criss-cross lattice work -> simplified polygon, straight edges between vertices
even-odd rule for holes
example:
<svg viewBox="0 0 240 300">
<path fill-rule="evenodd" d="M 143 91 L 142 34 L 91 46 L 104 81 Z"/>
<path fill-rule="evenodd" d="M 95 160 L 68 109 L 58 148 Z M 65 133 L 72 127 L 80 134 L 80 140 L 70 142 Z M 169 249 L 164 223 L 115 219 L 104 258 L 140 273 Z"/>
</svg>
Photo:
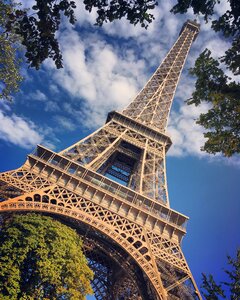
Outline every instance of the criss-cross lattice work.
<svg viewBox="0 0 240 300">
<path fill-rule="evenodd" d="M 159 67 L 142 90 L 122 113 L 150 127 L 160 131 L 165 132 L 172 102 L 182 69 L 191 45 L 199 31 L 199 27 L 196 23 L 188 22 L 182 31 L 178 39 Z"/>
<path fill-rule="evenodd" d="M 187 217 L 171 209 L 169 205 L 166 176 L 165 154 L 171 145 L 171 140 L 165 133 L 168 116 L 174 94 L 181 71 L 191 45 L 199 30 L 199 26 L 194 22 L 187 21 L 184 26 L 177 41 L 163 62 L 137 97 L 122 113 L 116 112 L 109 113 L 106 124 L 94 133 L 59 153 L 54 152 L 42 146 L 38 146 L 35 152 L 29 155 L 25 164 L 18 169 L 0 174 L 0 212 L 21 211 L 35 211 L 46 214 L 51 214 L 66 224 L 70 223 L 77 228 L 83 240 L 85 254 L 95 274 L 92 286 L 97 300 L 160 300 L 201 299 L 201 297 L 180 247 L 181 240 L 186 232 L 185 228 Z"/>
<path fill-rule="evenodd" d="M 139 132 L 136 128 L 132 128 L 131 124 L 126 125 L 122 125 L 120 120 L 114 114 L 113 118 L 102 128 L 78 143 L 63 151 L 62 154 L 72 160 L 82 164 L 91 169 L 105 175 L 110 175 L 115 178 L 123 184 L 140 193 L 154 199 L 158 200 L 169 206 L 168 199 L 165 169 L 165 144 L 164 137 L 160 136 L 156 138 L 148 136 L 144 133 Z"/>
</svg>

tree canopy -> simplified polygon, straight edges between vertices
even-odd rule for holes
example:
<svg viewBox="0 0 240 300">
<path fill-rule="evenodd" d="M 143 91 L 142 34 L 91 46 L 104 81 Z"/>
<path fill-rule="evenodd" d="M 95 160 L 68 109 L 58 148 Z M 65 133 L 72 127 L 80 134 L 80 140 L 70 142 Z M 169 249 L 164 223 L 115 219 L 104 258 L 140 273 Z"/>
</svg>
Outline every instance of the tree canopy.
<svg viewBox="0 0 240 300">
<path fill-rule="evenodd" d="M 211 21 L 211 26 L 214 31 L 222 33 L 222 38 L 231 43 L 230 48 L 226 51 L 224 56 L 217 59 L 211 58 L 211 52 L 207 49 L 199 56 L 195 63 L 195 67 L 190 70 L 190 74 L 194 75 L 196 78 L 195 90 L 192 95 L 192 98 L 188 100 L 188 104 L 193 104 L 198 105 L 203 102 L 207 102 L 210 106 L 209 111 L 205 114 L 201 114 L 197 122 L 207 130 L 204 135 L 207 139 L 205 144 L 202 148 L 202 150 L 212 154 L 221 153 L 225 156 L 231 156 L 240 152 L 240 83 L 232 80 L 232 78 L 228 77 L 223 70 L 228 69 L 235 75 L 240 75 L 240 0 L 234 0 L 228 1 L 229 5 L 229 9 L 220 16 L 216 17 L 215 6 L 221 0 L 197 0 L 193 1 L 185 0 L 178 0 L 177 4 L 170 10 L 174 13 L 186 13 L 189 8 L 193 9 L 194 14 L 199 14 L 203 15 L 206 22 Z M 212 21 L 211 19 L 215 13 L 215 17 Z"/>
<path fill-rule="evenodd" d="M 76 232 L 72 229 L 51 218 L 37 214 L 32 213 L 24 215 L 13 215 L 2 218 L 0 229 L 1 233 L 0 238 L 0 299 L 10 300 L 19 299 L 85 299 L 85 295 L 92 293 L 90 282 L 93 276 L 92 272 L 89 268 L 85 257 L 82 251 L 82 241 Z"/>
<path fill-rule="evenodd" d="M 19 37 L 12 31 L 6 32 L 7 25 L 8 19 L 6 16 L 10 15 L 14 9 L 14 4 L 7 4 L 0 0 L 0 98 L 9 100 L 11 99 L 11 95 L 18 91 L 20 82 L 22 81 L 22 77 L 20 74 L 20 59 L 18 53 L 21 49 Z"/>
<path fill-rule="evenodd" d="M 224 271 L 227 275 L 228 281 L 217 284 L 214 279 L 215 278 L 211 275 L 207 276 L 206 274 L 201 274 L 203 275 L 202 286 L 201 286 L 203 289 L 202 293 L 206 300 L 218 300 L 222 299 L 237 300 L 239 299 L 240 291 L 240 249 L 238 249 L 237 252 L 236 258 L 231 258 L 233 257 L 228 256 L 228 262 L 230 269 Z"/>
<path fill-rule="evenodd" d="M 206 49 L 199 57 L 196 61 L 194 68 L 190 69 L 190 74 L 194 75 L 197 78 L 195 86 L 195 90 L 192 95 L 192 98 L 188 100 L 188 104 L 194 104 L 197 106 L 204 101 L 210 103 L 211 107 L 207 113 L 201 114 L 197 122 L 199 124 L 208 130 L 204 135 L 208 139 L 202 149 L 203 150 L 209 153 L 214 153 L 221 152 L 226 156 L 230 156 L 236 153 L 240 153 L 240 84 L 234 81 L 229 81 L 229 77 L 219 67 L 219 62 L 211 57 L 211 52 Z"/>
<path fill-rule="evenodd" d="M 72 0 L 35 0 L 35 4 L 31 8 L 34 13 L 18 8 L 12 9 L 10 13 L 6 14 L 7 18 L 6 24 L 4 25 L 5 31 L 4 33 L 15 32 L 21 39 L 22 43 L 25 47 L 25 56 L 30 67 L 39 68 L 44 60 L 48 58 L 53 59 L 57 68 L 61 68 L 63 67 L 61 54 L 56 34 L 59 29 L 63 16 L 65 16 L 71 24 L 75 24 L 76 18 L 74 11 L 76 7 L 76 2 Z M 154 17 L 148 11 L 154 8 L 157 4 L 157 2 L 153 0 L 141 0 L 133 1 L 123 0 L 119 1 L 113 0 L 109 1 L 89 0 L 84 0 L 85 9 L 90 12 L 95 8 L 97 9 L 96 25 L 100 26 L 105 22 L 110 22 L 125 17 L 134 25 L 138 23 L 147 28 L 148 23 L 152 22 Z M 0 0 L 5 5 L 10 5 L 8 0 Z"/>
</svg>

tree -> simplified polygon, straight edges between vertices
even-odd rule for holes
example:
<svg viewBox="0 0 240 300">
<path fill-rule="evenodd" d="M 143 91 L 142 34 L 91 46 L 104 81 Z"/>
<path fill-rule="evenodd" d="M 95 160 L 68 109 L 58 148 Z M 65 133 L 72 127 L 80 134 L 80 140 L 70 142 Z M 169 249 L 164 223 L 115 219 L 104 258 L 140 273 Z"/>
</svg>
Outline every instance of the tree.
<svg viewBox="0 0 240 300">
<path fill-rule="evenodd" d="M 226 40 L 231 41 L 231 47 L 225 53 L 225 55 L 217 60 L 211 57 L 211 52 L 207 49 L 202 53 L 196 61 L 194 68 L 190 69 L 190 74 L 196 76 L 195 90 L 192 95 L 192 98 L 188 100 L 188 104 L 193 104 L 198 105 L 206 100 L 210 106 L 209 111 L 205 114 L 201 114 L 197 122 L 209 131 L 204 134 L 207 140 L 202 150 L 212 154 L 221 153 L 226 156 L 230 156 L 240 153 L 240 83 L 231 80 L 223 71 L 220 67 L 221 63 L 235 75 L 240 75 L 240 0 L 229 1 L 229 9 L 223 15 L 212 21 L 211 25 L 213 30 L 221 33 Z M 193 1 L 185 0 L 178 0 L 178 3 L 170 10 L 174 13 L 186 13 L 189 8 L 192 8 L 195 15 L 202 14 L 206 22 L 210 21 L 215 12 L 214 9 L 216 3 L 220 3 L 220 0 L 197 0 Z"/>
<path fill-rule="evenodd" d="M 223 282 L 219 284 L 216 283 L 212 275 L 207 276 L 203 273 L 203 283 L 202 281 L 203 295 L 206 300 L 215 300 L 224 299 L 237 300 L 239 299 L 240 291 L 240 247 L 237 251 L 237 253 L 236 258 L 232 259 L 229 255 L 228 258 L 228 263 L 230 266 L 230 270 L 225 270 L 225 272 L 228 276 L 229 280 L 228 282 Z"/>
<path fill-rule="evenodd" d="M 0 98 L 11 100 L 14 93 L 18 91 L 20 83 L 22 79 L 19 72 L 19 43 L 23 45 L 25 54 L 26 62 L 29 66 L 38 70 L 45 59 L 50 58 L 54 61 L 57 68 L 63 68 L 62 56 L 56 36 L 62 21 L 64 15 L 72 25 L 76 20 L 74 13 L 76 5 L 74 0 L 35 0 L 35 4 L 32 7 L 32 11 L 23 9 L 17 4 L 12 4 L 12 0 L 0 0 L 0 80 Z M 153 15 L 147 12 L 158 4 L 155 0 L 139 0 L 135 1 L 121 0 L 120 2 L 116 0 L 109 1 L 89 0 L 84 0 L 86 10 L 90 12 L 93 8 L 97 8 L 97 14 L 96 25 L 100 26 L 105 22 L 126 17 L 134 25 L 139 23 L 144 27 L 154 19 Z"/>
<path fill-rule="evenodd" d="M 35 0 L 35 4 L 31 7 L 34 12 L 35 10 L 35 14 L 30 13 L 26 10 L 16 9 L 9 14 L 8 15 L 8 21 L 5 27 L 6 31 L 14 32 L 21 37 L 22 43 L 25 47 L 26 50 L 25 55 L 29 66 L 38 69 L 46 58 L 50 58 L 53 59 L 57 68 L 61 68 L 63 67 L 61 54 L 56 34 L 59 29 L 63 15 L 68 18 L 70 24 L 74 24 L 76 20 L 74 12 L 76 5 L 75 1 L 71 0 Z M 148 13 L 148 10 L 153 9 L 158 3 L 154 0 L 139 0 L 135 1 L 121 0 L 102 1 L 96 0 L 84 0 L 85 8 L 87 11 L 91 12 L 93 8 L 97 8 L 97 14 L 96 25 L 101 26 L 104 22 L 111 21 L 125 17 L 134 25 L 139 23 L 144 27 L 154 19 L 153 15 Z M 8 0 L 0 0 L 3 2 L 8 2 Z"/>
<path fill-rule="evenodd" d="M 21 47 L 19 38 L 14 32 L 10 30 L 6 33 L 6 27 L 8 21 L 6 17 L 11 14 L 14 9 L 14 5 L 10 3 L 7 4 L 0 0 L 0 99 L 4 99 L 11 100 L 13 94 L 18 91 L 20 82 L 22 81 L 22 77 L 20 74 L 20 59 L 18 55 Z"/>
<path fill-rule="evenodd" d="M 31 7 L 35 14 L 30 13 L 26 10 L 18 8 L 7 14 L 8 20 L 3 28 L 8 32 L 14 30 L 18 35 L 22 37 L 22 42 L 26 49 L 26 56 L 31 67 L 39 68 L 44 59 L 49 57 L 54 60 L 58 68 L 62 68 L 62 59 L 57 39 L 55 36 L 60 26 L 62 15 L 66 16 L 71 24 L 75 23 L 76 19 L 74 12 L 76 5 L 75 0 L 35 0 L 35 4 Z M 140 23 L 143 27 L 147 28 L 149 23 L 153 22 L 154 16 L 149 11 L 153 10 L 159 3 L 155 0 L 111 0 L 107 1 L 93 0 L 84 0 L 85 9 L 90 12 L 95 8 L 97 9 L 96 25 L 100 26 L 105 22 L 110 22 L 125 17 L 132 24 Z M 240 13 L 240 4 L 238 0 L 230 0 L 230 9 L 217 19 L 212 21 L 212 28 L 217 32 L 221 32 L 225 38 L 232 37 L 232 46 L 226 53 L 222 59 L 235 74 L 240 74 L 240 23 L 239 19 Z M 176 5 L 171 10 L 172 13 L 186 13 L 191 7 L 196 15 L 202 14 L 207 23 L 215 13 L 214 8 L 216 3 L 220 3 L 220 0 L 178 0 Z M 11 0 L 0 0 L 3 5 L 10 5 Z"/>
<path fill-rule="evenodd" d="M 93 274 L 87 265 L 87 261 L 82 252 L 82 243 L 77 233 L 72 229 L 49 217 L 31 213 L 24 215 L 13 215 L 3 218 L 0 229 L 1 230 L 0 241 L 0 299 L 10 300 L 19 299 L 85 299 L 85 295 L 92 292 L 90 284 Z"/>
<path fill-rule="evenodd" d="M 194 68 L 190 69 L 190 74 L 195 75 L 197 78 L 195 86 L 195 90 L 192 95 L 192 98 L 188 100 L 188 104 L 194 104 L 197 106 L 204 101 L 208 102 L 212 106 L 206 114 L 201 114 L 197 122 L 205 128 L 209 130 L 203 135 L 208 139 L 202 149 L 207 152 L 214 154 L 221 151 L 226 156 L 230 156 L 236 153 L 240 153 L 240 85 L 234 81 L 229 81 L 229 77 L 219 68 L 219 62 L 211 57 L 211 52 L 206 49 L 199 57 L 196 61 Z"/>
</svg>

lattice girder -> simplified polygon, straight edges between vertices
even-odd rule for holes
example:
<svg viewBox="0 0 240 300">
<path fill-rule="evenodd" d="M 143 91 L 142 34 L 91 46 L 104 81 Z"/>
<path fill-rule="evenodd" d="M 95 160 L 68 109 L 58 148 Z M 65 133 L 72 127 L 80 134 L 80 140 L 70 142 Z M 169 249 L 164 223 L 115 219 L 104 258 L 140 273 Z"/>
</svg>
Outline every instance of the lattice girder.
<svg viewBox="0 0 240 300">
<path fill-rule="evenodd" d="M 98 291 L 94 293 L 96 299 L 113 300 L 124 299 L 141 300 L 145 298 L 142 294 L 145 294 L 143 290 L 149 291 L 143 287 L 147 285 L 147 283 L 139 273 L 139 272 L 126 255 L 125 256 L 117 251 L 107 242 L 102 240 L 96 239 L 96 236 L 89 239 L 89 229 L 87 236 L 83 235 L 85 254 L 90 262 L 91 269 L 96 270 L 94 277 L 96 277 Z M 98 268 L 99 264 L 104 266 L 104 268 Z M 103 288 L 99 293 L 99 286 Z M 98 277 L 102 278 L 101 283 Z M 101 272 L 100 276 L 97 276 Z"/>
<path fill-rule="evenodd" d="M 44 191 L 39 190 L 33 193 L 28 193 L 14 199 L 8 200 L 0 204 L 0 212 L 13 211 L 36 211 L 59 214 L 79 220 L 95 228 L 112 239 L 126 251 L 138 264 L 147 276 L 157 292 L 159 299 L 166 299 L 159 274 L 156 274 L 153 267 L 153 262 L 151 258 L 148 254 L 141 254 L 141 249 L 147 249 L 144 242 L 140 249 L 137 249 L 134 243 L 141 243 L 143 234 L 140 227 L 136 225 L 131 228 L 131 224 L 128 220 L 122 221 L 122 218 L 119 217 L 101 207 L 97 207 L 91 202 L 84 199 L 78 199 L 82 202 L 77 209 L 70 207 L 70 204 L 64 205 L 65 199 L 61 196 L 65 193 L 57 187 L 51 187 Z"/>
<path fill-rule="evenodd" d="M 15 170 L 2 173 L 0 173 L 0 182 L 3 182 L 9 186 L 10 186 L 14 188 L 19 191 L 19 193 L 25 192 L 29 192 L 49 186 L 51 184 L 46 179 L 42 178 L 31 172 L 30 172 L 26 162 L 26 165 L 25 165 L 20 168 Z"/>
<path fill-rule="evenodd" d="M 167 187 L 166 183 L 165 152 L 170 142 L 169 138 L 163 135 L 157 136 L 156 132 L 145 133 L 147 132 L 139 129 L 140 124 L 136 123 L 130 124 L 127 119 L 122 123 L 118 119 L 121 114 L 117 113 L 116 120 L 115 117 L 99 130 L 95 132 L 88 137 L 59 153 L 69 158 L 73 161 L 84 164 L 87 167 L 95 171 L 99 171 L 103 174 L 107 170 L 109 165 L 113 163 L 113 156 L 120 152 L 133 159 L 136 161 L 130 175 L 130 179 L 127 184 L 131 188 L 149 197 L 160 201 L 169 206 Z M 122 142 L 126 142 L 133 146 L 138 147 L 141 152 L 139 155 L 131 153 L 130 149 L 122 147 Z M 111 139 L 106 139 L 106 135 L 110 135 Z M 99 143 L 95 142 L 99 139 Z"/>
<path fill-rule="evenodd" d="M 79 199 L 78 201 L 77 210 L 72 207 L 71 200 L 66 202 L 66 197 L 76 198 L 72 194 L 67 191 L 65 191 L 56 186 L 53 186 L 44 191 L 40 190 L 32 193 L 25 194 L 17 198 L 6 201 L 0 204 L 1 211 L 9 211 L 19 210 L 23 211 L 28 210 L 32 210 L 55 213 L 58 213 L 76 218 L 82 221 L 87 220 L 87 223 L 111 237 L 127 251 L 138 262 L 140 266 L 155 284 L 155 289 L 159 280 L 156 276 L 156 273 L 153 269 L 153 261 L 152 264 L 144 237 L 143 229 L 135 224 L 131 224 L 127 219 L 125 220 L 109 211 L 100 207 L 96 207 L 96 205 L 85 199 Z M 159 299 L 164 299 L 163 297 Z"/>
<path fill-rule="evenodd" d="M 87 199 L 86 194 L 84 198 L 80 197 L 73 193 L 65 189 L 53 185 L 47 188 L 30 193 L 24 194 L 18 197 L 0 203 L 0 211 L 38 211 L 59 214 L 79 220 L 95 228 L 112 239 L 126 251 L 136 262 L 148 277 L 158 293 L 160 299 L 166 299 L 160 278 L 161 274 L 156 271 L 156 264 L 155 260 L 158 259 L 173 266 L 178 268 L 191 278 L 191 274 L 188 268 L 180 248 L 177 244 L 150 232 L 148 232 L 142 227 L 126 218 L 123 218 L 121 213 L 117 214 Z"/>
<path fill-rule="evenodd" d="M 168 119 L 168 117 L 172 102 L 181 72 L 192 43 L 199 31 L 199 26 L 195 23 L 191 22 L 187 22 L 182 31 L 178 39 L 156 71 L 145 86 L 127 108 L 123 110 L 123 114 L 124 114 L 162 132 L 165 132 Z"/>
</svg>

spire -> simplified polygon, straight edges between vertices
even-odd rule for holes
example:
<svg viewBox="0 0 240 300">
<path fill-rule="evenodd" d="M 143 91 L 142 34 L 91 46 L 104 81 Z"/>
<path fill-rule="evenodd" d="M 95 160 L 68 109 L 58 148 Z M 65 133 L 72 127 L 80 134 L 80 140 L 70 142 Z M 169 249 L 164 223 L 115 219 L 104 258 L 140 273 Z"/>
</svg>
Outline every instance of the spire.
<svg viewBox="0 0 240 300">
<path fill-rule="evenodd" d="M 201 26 L 194 21 L 190 21 L 188 20 L 181 29 L 179 37 L 161 64 L 149 80 L 145 86 L 125 110 L 123 110 L 123 114 L 147 126 L 164 133 L 167 125 L 168 117 L 175 92 L 179 79 L 182 70 L 188 53 L 193 42 L 198 34 L 200 27 Z"/>
</svg>

